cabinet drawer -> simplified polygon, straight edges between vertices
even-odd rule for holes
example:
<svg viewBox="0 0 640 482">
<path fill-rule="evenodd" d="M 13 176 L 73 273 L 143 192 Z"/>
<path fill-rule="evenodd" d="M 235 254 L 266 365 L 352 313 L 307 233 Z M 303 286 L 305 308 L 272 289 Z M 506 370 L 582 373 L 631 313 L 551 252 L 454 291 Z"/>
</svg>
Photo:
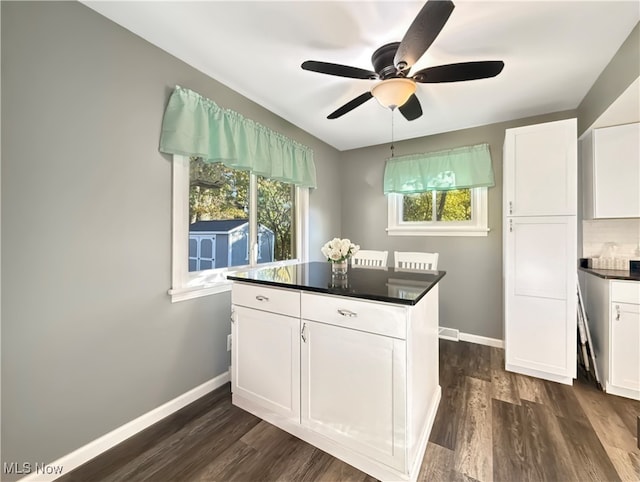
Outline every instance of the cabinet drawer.
<svg viewBox="0 0 640 482">
<path fill-rule="evenodd" d="M 640 304 L 640 282 L 628 281 L 630 282 L 620 281 L 611 281 L 611 300 L 614 302 L 618 302 Z"/>
<path fill-rule="evenodd" d="M 340 326 L 402 339 L 406 339 L 407 308 L 373 301 L 361 301 L 346 297 L 310 294 L 303 291 L 301 298 L 301 317 L 305 319 Z"/>
<path fill-rule="evenodd" d="M 234 282 L 232 289 L 232 304 L 295 317 L 300 317 L 300 292 L 291 290 L 265 287 L 255 284 L 249 284 Z"/>
</svg>

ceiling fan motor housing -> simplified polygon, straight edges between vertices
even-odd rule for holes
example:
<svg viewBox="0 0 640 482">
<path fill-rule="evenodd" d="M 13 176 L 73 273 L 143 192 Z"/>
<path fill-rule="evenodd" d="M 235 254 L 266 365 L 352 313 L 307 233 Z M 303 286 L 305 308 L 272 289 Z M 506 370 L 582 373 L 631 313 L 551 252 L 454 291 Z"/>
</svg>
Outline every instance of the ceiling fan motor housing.
<svg viewBox="0 0 640 482">
<path fill-rule="evenodd" d="M 400 44 L 400 42 L 394 42 L 384 45 L 379 48 L 372 54 L 371 60 L 375 71 L 382 80 L 395 77 L 404 77 L 407 70 L 403 71 L 399 71 L 394 64 L 394 58 Z"/>
</svg>

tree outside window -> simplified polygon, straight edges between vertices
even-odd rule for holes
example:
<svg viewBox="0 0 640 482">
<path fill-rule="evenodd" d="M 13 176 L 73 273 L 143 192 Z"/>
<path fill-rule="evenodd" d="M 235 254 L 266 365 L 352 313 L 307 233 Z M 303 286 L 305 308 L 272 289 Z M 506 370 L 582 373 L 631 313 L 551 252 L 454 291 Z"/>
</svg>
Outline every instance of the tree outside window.
<svg viewBox="0 0 640 482">
<path fill-rule="evenodd" d="M 294 215 L 295 211 L 295 185 L 257 176 L 257 192 L 251 192 L 250 173 L 229 168 L 220 163 L 207 163 L 197 158 L 190 158 L 189 215 L 189 271 L 251 264 L 249 257 L 249 221 L 250 199 L 255 196 L 257 203 L 257 263 L 295 259 Z"/>
<path fill-rule="evenodd" d="M 403 195 L 403 212 L 402 221 L 407 222 L 416 222 L 435 221 L 440 222 L 463 221 L 470 221 L 472 218 L 472 202 L 471 189 L 460 189 L 462 190 L 438 191 L 428 191 L 423 193 L 407 195 Z"/>
</svg>

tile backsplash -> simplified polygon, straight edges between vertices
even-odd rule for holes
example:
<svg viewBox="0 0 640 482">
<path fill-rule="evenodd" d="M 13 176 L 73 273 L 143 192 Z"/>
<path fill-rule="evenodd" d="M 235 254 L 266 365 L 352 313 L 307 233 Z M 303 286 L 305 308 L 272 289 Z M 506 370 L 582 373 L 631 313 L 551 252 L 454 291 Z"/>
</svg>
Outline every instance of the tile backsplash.
<svg viewBox="0 0 640 482">
<path fill-rule="evenodd" d="M 640 218 L 632 218 L 628 219 L 609 219 L 583 220 L 583 257 L 588 258 L 601 256 L 606 246 L 611 246 L 606 243 L 615 243 L 615 256 L 620 258 L 635 259 L 640 259 Z"/>
</svg>

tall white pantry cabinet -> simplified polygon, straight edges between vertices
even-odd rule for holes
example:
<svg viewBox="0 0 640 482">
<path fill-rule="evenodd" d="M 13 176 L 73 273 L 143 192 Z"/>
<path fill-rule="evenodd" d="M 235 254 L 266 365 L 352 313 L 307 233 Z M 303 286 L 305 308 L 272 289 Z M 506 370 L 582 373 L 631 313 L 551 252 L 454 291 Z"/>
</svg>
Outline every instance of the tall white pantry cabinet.
<svg viewBox="0 0 640 482">
<path fill-rule="evenodd" d="M 506 130 L 504 146 L 503 244 L 504 254 L 503 274 L 504 278 L 505 352 L 506 370 L 571 385 L 576 372 L 577 199 L 577 119 L 558 121 Z"/>
</svg>

